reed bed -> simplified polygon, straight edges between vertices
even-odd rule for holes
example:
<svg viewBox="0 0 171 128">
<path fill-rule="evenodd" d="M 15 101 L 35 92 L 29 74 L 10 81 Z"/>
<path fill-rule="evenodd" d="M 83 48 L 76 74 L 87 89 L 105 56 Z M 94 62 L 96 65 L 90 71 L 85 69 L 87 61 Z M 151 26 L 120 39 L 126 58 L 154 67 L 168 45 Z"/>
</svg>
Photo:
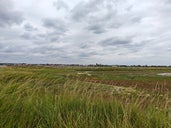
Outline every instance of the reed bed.
<svg viewBox="0 0 171 128">
<path fill-rule="evenodd" d="M 148 94 L 144 91 L 139 91 L 132 89 L 134 91 L 125 91 L 117 92 L 117 89 L 113 86 L 78 81 L 68 80 L 63 84 L 58 84 L 58 79 L 55 81 L 50 81 L 45 76 L 44 79 L 36 79 L 33 77 L 23 77 L 19 76 L 12 79 L 1 79 L 0 86 L 0 127 L 3 128 L 101 128 L 167 128 L 171 127 L 171 121 L 169 108 L 170 104 L 170 99 L 169 94 L 161 94 L 153 92 L 152 94 Z"/>
</svg>

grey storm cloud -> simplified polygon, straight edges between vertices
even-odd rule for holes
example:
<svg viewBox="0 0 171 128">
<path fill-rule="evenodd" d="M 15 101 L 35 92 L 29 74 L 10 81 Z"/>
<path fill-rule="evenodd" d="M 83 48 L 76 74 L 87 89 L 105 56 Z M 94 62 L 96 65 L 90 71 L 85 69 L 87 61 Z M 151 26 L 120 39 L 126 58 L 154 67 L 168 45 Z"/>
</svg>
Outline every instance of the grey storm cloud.
<svg viewBox="0 0 171 128">
<path fill-rule="evenodd" d="M 19 46 L 13 45 L 3 45 L 3 47 L 1 47 L 0 52 L 2 54 L 12 54 L 10 55 L 14 54 L 18 54 L 18 53 L 22 54 L 22 53 L 27 51 L 25 47 L 24 46 L 20 46 L 20 49 Z"/>
<path fill-rule="evenodd" d="M 131 40 L 129 39 L 119 39 L 118 37 L 112 38 L 114 37 L 110 38 L 109 38 L 99 42 L 100 45 L 105 46 L 114 46 L 123 45 L 127 45 L 131 44 Z"/>
<path fill-rule="evenodd" d="M 108 53 L 113 53 L 121 55 L 125 55 L 129 53 L 133 53 L 135 54 L 143 49 L 149 41 L 148 40 L 140 42 L 136 42 L 134 41 L 134 37 L 124 37 L 126 38 L 120 37 L 111 37 L 113 38 L 108 38 L 103 40 L 97 43 L 99 44 L 99 45 L 103 47 L 104 50 L 110 52 Z"/>
<path fill-rule="evenodd" d="M 58 34 L 64 34 L 67 30 L 67 28 L 64 22 L 64 21 L 56 19 L 44 19 L 43 22 L 44 27 L 46 27 L 46 28 L 54 30 L 55 33 Z"/>
<path fill-rule="evenodd" d="M 28 23 L 24 25 L 24 29 L 27 31 L 36 31 L 37 29 L 37 28 Z"/>
<path fill-rule="evenodd" d="M 73 20 L 80 22 L 85 22 L 86 24 L 85 30 L 86 29 L 96 34 L 100 34 L 106 32 L 108 28 L 109 29 L 117 29 L 125 25 L 130 25 L 134 24 L 139 23 L 141 22 L 142 16 L 135 13 L 136 14 L 132 14 L 132 10 L 133 6 L 132 4 L 123 4 L 127 2 L 124 0 L 119 1 L 117 0 L 113 1 L 107 0 L 94 0 L 86 2 L 81 2 L 76 5 L 71 11 L 71 15 Z M 122 7 L 123 5 L 123 9 Z"/>
<path fill-rule="evenodd" d="M 39 53 L 43 55 L 44 55 L 51 54 L 49 55 L 54 54 L 59 55 L 59 53 L 63 53 L 63 49 L 56 47 L 52 46 L 48 46 L 48 47 L 43 45 L 43 46 L 36 47 L 32 49 L 32 52 L 35 53 Z"/>
<path fill-rule="evenodd" d="M 97 25 L 91 25 L 90 27 L 90 25 L 86 28 L 89 30 L 93 32 L 93 33 L 100 34 L 105 32 L 105 29 L 103 27 L 105 26 L 99 25 L 95 24 Z"/>
<path fill-rule="evenodd" d="M 11 0 L 1 0 L 0 3 L 0 26 L 2 27 L 14 24 L 20 24 L 23 20 L 23 16 L 22 16 L 21 12 L 18 11 L 13 8 L 13 4 Z"/>
<path fill-rule="evenodd" d="M 95 52 L 91 51 L 89 52 L 80 52 L 78 55 L 79 58 L 89 58 L 96 55 L 99 55 L 98 52 Z"/>
<path fill-rule="evenodd" d="M 25 33 L 21 35 L 21 39 L 22 38 L 26 40 L 31 40 L 36 39 L 36 37 L 29 33 Z"/>
<path fill-rule="evenodd" d="M 85 42 L 81 44 L 80 43 L 79 48 L 84 49 L 88 49 L 92 47 L 91 43 L 92 45 L 92 42 L 86 43 Z"/>
<path fill-rule="evenodd" d="M 81 63 L 83 64 L 96 63 L 117 64 L 135 64 L 139 63 L 144 64 L 171 64 L 170 52 L 171 42 L 171 4 L 170 0 L 146 0 L 142 1 L 132 0 L 75 0 L 71 1 L 63 0 L 42 0 L 38 2 L 34 0 L 0 0 L 0 62 L 12 62 L 10 61 L 18 62 L 41 63 Z"/>
<path fill-rule="evenodd" d="M 53 3 L 53 5 L 57 8 L 55 9 L 59 10 L 63 8 L 67 10 L 69 9 L 68 5 L 63 1 L 61 0 L 59 0 Z"/>
<path fill-rule="evenodd" d="M 86 2 L 81 2 L 79 3 L 71 10 L 72 14 L 72 18 L 79 21 L 79 20 L 83 20 L 87 18 L 85 17 L 91 17 L 92 15 L 92 18 L 94 13 L 94 15 L 99 12 L 100 12 L 102 8 L 108 8 L 108 6 L 105 6 L 105 0 L 94 0 Z"/>
</svg>

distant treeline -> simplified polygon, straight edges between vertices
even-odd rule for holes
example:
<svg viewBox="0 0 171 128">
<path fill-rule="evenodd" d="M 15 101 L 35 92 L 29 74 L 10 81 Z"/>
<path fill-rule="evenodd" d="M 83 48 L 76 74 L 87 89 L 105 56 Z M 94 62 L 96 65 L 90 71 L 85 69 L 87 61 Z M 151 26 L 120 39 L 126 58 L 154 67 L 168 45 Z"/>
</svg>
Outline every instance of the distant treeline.
<svg viewBox="0 0 171 128">
<path fill-rule="evenodd" d="M 171 67 L 171 65 L 113 65 L 101 64 L 95 63 L 97 64 L 90 64 L 86 65 L 80 64 L 35 64 L 19 63 L 0 63 L 0 66 L 38 66 L 53 67 Z"/>
</svg>

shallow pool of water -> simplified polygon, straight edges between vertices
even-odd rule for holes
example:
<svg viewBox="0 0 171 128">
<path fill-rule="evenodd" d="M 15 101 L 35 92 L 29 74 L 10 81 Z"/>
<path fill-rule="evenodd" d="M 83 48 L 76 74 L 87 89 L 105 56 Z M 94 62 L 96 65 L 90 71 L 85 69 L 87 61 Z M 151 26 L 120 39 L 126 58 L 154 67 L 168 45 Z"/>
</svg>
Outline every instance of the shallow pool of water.
<svg viewBox="0 0 171 128">
<path fill-rule="evenodd" d="M 171 73 L 159 73 L 156 75 L 165 76 L 171 76 Z"/>
</svg>

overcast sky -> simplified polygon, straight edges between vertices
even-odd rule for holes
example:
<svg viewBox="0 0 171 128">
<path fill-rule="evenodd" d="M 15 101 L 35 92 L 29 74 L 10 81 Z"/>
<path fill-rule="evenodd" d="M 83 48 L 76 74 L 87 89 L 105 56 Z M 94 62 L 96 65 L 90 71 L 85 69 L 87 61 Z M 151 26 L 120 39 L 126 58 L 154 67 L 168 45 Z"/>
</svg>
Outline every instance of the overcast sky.
<svg viewBox="0 0 171 128">
<path fill-rule="evenodd" d="M 154 64 L 159 65 L 171 65 L 171 0 L 91 0 L 0 0 L 0 62 L 31 63 L 67 63 L 90 64 L 100 63 L 105 64 L 146 64 L 150 65 Z"/>
</svg>

